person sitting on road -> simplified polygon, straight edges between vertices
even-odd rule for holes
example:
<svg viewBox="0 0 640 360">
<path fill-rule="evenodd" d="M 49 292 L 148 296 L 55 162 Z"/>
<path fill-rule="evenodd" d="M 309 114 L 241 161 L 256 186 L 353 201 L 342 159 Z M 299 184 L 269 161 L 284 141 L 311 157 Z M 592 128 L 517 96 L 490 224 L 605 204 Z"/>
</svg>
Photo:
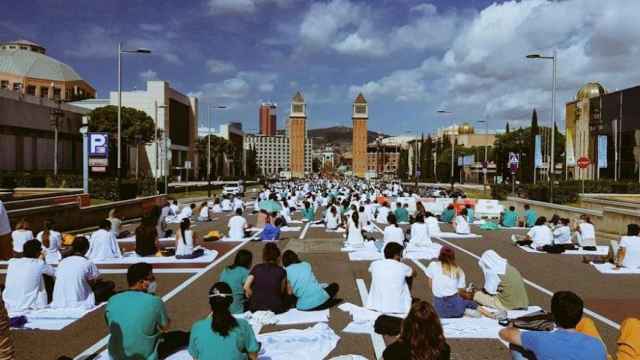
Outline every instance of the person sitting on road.
<svg viewBox="0 0 640 360">
<path fill-rule="evenodd" d="M 381 224 L 388 224 L 388 217 L 391 212 L 388 202 L 384 201 L 381 206 L 377 209 L 376 219 L 376 223 L 377 222 Z"/>
<path fill-rule="evenodd" d="M 227 197 L 225 196 L 221 202 L 221 207 L 223 212 L 229 212 L 233 211 L 233 208 L 231 200 Z"/>
<path fill-rule="evenodd" d="M 572 245 L 572 241 L 570 224 L 570 220 L 567 218 L 560 218 L 556 227 L 552 230 L 553 234 L 553 245 Z"/>
<path fill-rule="evenodd" d="M 191 221 L 187 218 L 182 220 L 180 224 L 180 228 L 177 234 L 176 239 L 176 248 L 175 255 L 176 259 L 193 259 L 202 256 L 204 253 L 204 249 L 195 249 L 197 239 L 194 233 L 191 228 Z"/>
<path fill-rule="evenodd" d="M 55 277 L 55 269 L 46 263 L 40 258 L 42 253 L 42 245 L 38 240 L 32 239 L 23 244 L 23 256 L 20 258 L 14 258 L 8 261 L 8 265 L 5 283 L 5 287 L 2 293 L 2 297 L 8 311 L 11 312 L 17 312 L 32 309 L 40 309 L 46 307 L 48 303 L 48 295 L 45 286 L 44 276 Z"/>
<path fill-rule="evenodd" d="M 411 307 L 408 315 L 402 322 L 402 326 L 400 334 L 397 339 L 384 350 L 383 355 L 383 359 L 402 360 L 428 359 L 431 360 L 449 360 L 451 351 L 449 346 L 446 341 L 440 320 L 432 305 L 425 301 L 416 301 Z"/>
<path fill-rule="evenodd" d="M 584 214 L 580 216 L 578 223 L 576 227 L 574 237 L 575 235 L 576 242 L 579 246 L 588 250 L 595 250 L 597 245 L 595 235 L 596 231 L 594 226 L 588 216 Z"/>
<path fill-rule="evenodd" d="M 112 296 L 107 303 L 104 316 L 111 333 L 107 347 L 109 355 L 112 359 L 162 359 L 170 355 L 188 344 L 189 333 L 178 331 L 169 331 L 170 322 L 164 302 L 156 295 L 157 285 L 152 266 L 146 263 L 131 264 L 127 271 L 127 281 L 129 289 Z"/>
<path fill-rule="evenodd" d="M 105 260 L 123 257 L 115 235 L 110 231 L 111 227 L 110 221 L 105 219 L 100 224 L 99 229 L 92 234 L 89 241 L 90 243 L 90 247 L 86 257 L 92 260 Z"/>
<path fill-rule="evenodd" d="M 414 222 L 411 226 L 409 245 L 415 247 L 429 247 L 433 245 L 429 231 L 429 226 L 425 222 L 424 215 L 421 213 L 417 213 Z"/>
<path fill-rule="evenodd" d="M 25 219 L 21 219 L 17 224 L 15 230 L 11 233 L 13 250 L 13 257 L 17 258 L 23 256 L 23 247 L 26 242 L 30 240 L 34 239 L 33 233 L 30 229 L 29 223 Z"/>
<path fill-rule="evenodd" d="M 521 275 L 518 270 L 507 262 L 507 260 L 501 257 L 494 250 L 486 250 L 482 255 L 479 261 L 479 265 L 483 272 L 485 281 L 484 288 L 480 291 L 475 291 L 472 299 L 479 304 L 500 310 L 528 309 L 529 301 L 524 282 Z"/>
<path fill-rule="evenodd" d="M 174 216 L 178 216 L 179 212 L 179 204 L 177 200 L 173 200 L 173 201 L 170 206 L 170 210 L 171 210 L 170 214 Z"/>
<path fill-rule="evenodd" d="M 338 283 L 332 283 L 325 287 L 321 286 L 313 272 L 311 265 L 307 262 L 301 261 L 296 253 L 290 250 L 288 250 L 283 253 L 282 262 L 287 274 L 288 294 L 295 297 L 295 308 L 304 311 L 314 311 L 327 309 L 335 305 L 340 301 L 335 299 L 339 289 Z"/>
<path fill-rule="evenodd" d="M 277 314 L 288 311 L 288 307 L 285 303 L 285 295 L 287 291 L 286 278 L 286 272 L 279 264 L 281 251 L 273 241 L 265 244 L 262 255 L 263 263 L 254 266 L 251 271 L 244 285 L 245 294 L 248 299 L 248 310 L 253 312 L 258 311 L 271 311 Z"/>
<path fill-rule="evenodd" d="M 509 209 L 503 212 L 502 217 L 501 225 L 504 227 L 514 227 L 518 226 L 518 214 L 514 206 L 510 206 Z"/>
<path fill-rule="evenodd" d="M 551 230 L 546 224 L 546 217 L 538 217 L 535 224 L 528 232 L 525 236 L 521 236 L 514 234 L 511 237 L 512 241 L 519 246 L 529 246 L 534 249 L 539 250 L 543 250 L 543 247 L 550 245 L 552 245 L 554 238 L 553 234 Z"/>
<path fill-rule="evenodd" d="M 315 211 L 309 202 L 310 201 L 304 201 L 303 204 L 304 204 L 304 208 L 302 209 L 302 213 L 303 219 L 310 222 L 315 221 Z"/>
<path fill-rule="evenodd" d="M 285 221 L 285 225 L 291 223 L 292 223 L 291 213 L 291 209 L 287 200 L 283 200 L 283 204 L 282 209 L 279 214 L 281 218 Z"/>
<path fill-rule="evenodd" d="M 62 245 L 62 236 L 60 232 L 53 230 L 54 225 L 54 221 L 50 219 L 46 219 L 43 224 L 43 230 L 37 234 L 36 239 L 42 243 L 43 247 L 43 253 L 46 264 L 58 264 L 62 258 L 61 254 L 60 249 Z"/>
<path fill-rule="evenodd" d="M 253 259 L 253 256 L 251 252 L 245 249 L 241 249 L 237 253 L 233 264 L 224 269 L 220 276 L 219 281 L 227 283 L 231 288 L 233 296 L 233 301 L 229 308 L 230 312 L 233 314 L 239 314 L 244 313 L 246 298 L 245 299 L 244 285 L 249 274 Z"/>
<path fill-rule="evenodd" d="M 197 220 L 200 222 L 206 222 L 212 220 L 210 219 L 209 208 L 207 202 L 203 202 L 200 206 L 198 218 Z"/>
<path fill-rule="evenodd" d="M 341 218 L 335 205 L 332 205 L 327 212 L 325 216 L 325 225 L 327 230 L 337 230 L 339 227 L 341 223 Z"/>
<path fill-rule="evenodd" d="M 362 224 L 360 217 L 365 212 L 353 212 L 348 220 L 348 230 L 346 244 L 352 247 L 360 247 L 364 246 L 364 240 Z"/>
<path fill-rule="evenodd" d="M 79 236 L 74 239 L 72 246 L 72 255 L 64 258 L 59 264 L 56 270 L 56 278 L 51 305 L 52 308 L 81 308 L 90 309 L 102 302 L 107 301 L 114 293 L 115 284 L 111 281 L 102 281 L 97 266 L 90 260 L 85 257 L 89 247 L 89 242 L 85 237 Z"/>
<path fill-rule="evenodd" d="M 233 199 L 232 203 L 233 211 L 237 210 L 238 209 L 242 209 L 244 213 L 244 202 L 240 196 L 234 196 Z"/>
<path fill-rule="evenodd" d="M 558 329 L 554 331 L 522 331 L 512 326 L 502 329 L 499 334 L 501 339 L 509 343 L 513 359 L 528 359 L 532 358 L 541 359 L 584 359 L 603 360 L 607 358 L 606 350 L 602 342 L 596 338 L 576 331 L 576 327 L 582 318 L 584 306 L 582 299 L 572 292 L 568 291 L 559 291 L 554 294 L 551 300 L 551 312 Z"/>
<path fill-rule="evenodd" d="M 268 223 L 264 226 L 263 230 L 260 235 L 260 240 L 265 241 L 270 241 L 279 240 L 281 233 L 281 228 L 285 225 L 284 221 L 282 217 L 276 217 L 273 224 Z"/>
<path fill-rule="evenodd" d="M 159 241 L 159 234 L 157 233 L 157 229 L 154 218 L 149 215 L 147 215 L 142 218 L 141 225 L 136 228 L 135 233 L 136 246 L 135 250 L 136 254 L 143 257 L 148 256 L 154 256 L 161 248 Z"/>
<path fill-rule="evenodd" d="M 402 228 L 398 226 L 396 217 L 393 213 L 389 213 L 387 219 L 387 223 L 390 224 L 386 226 L 384 230 L 384 237 L 383 235 L 384 246 L 392 242 L 398 243 L 399 245 L 404 246 L 405 238 L 404 232 Z"/>
<path fill-rule="evenodd" d="M 226 282 L 218 282 L 209 290 L 208 299 L 212 315 L 195 322 L 191 328 L 188 349 L 189 355 L 195 359 L 247 359 L 256 360 L 261 347 L 260 343 L 256 339 L 254 331 L 247 320 L 234 317 L 231 308 L 234 296 L 231 288 Z"/>
<path fill-rule="evenodd" d="M 479 313 L 471 311 L 477 309 L 477 304 L 460 296 L 459 292 L 464 291 L 466 284 L 465 273 L 456 263 L 454 250 L 450 247 L 444 245 L 441 250 L 437 261 L 432 261 L 427 268 L 425 272 L 433 294 L 433 305 L 440 318 L 459 318 L 467 314 L 477 317 Z"/>
<path fill-rule="evenodd" d="M 230 240 L 235 241 L 242 241 L 246 235 L 245 233 L 248 228 L 247 220 L 243 216 L 243 212 L 241 208 L 235 209 L 235 215 L 230 218 L 228 222 L 228 235 Z"/>
<path fill-rule="evenodd" d="M 627 229 L 627 236 L 622 237 L 619 245 L 619 249 L 617 254 L 615 263 L 620 267 L 631 269 L 636 269 L 640 268 L 640 227 L 636 224 L 628 224 Z"/>
<path fill-rule="evenodd" d="M 401 262 L 403 246 L 394 242 L 390 242 L 384 249 L 384 253 L 385 259 L 372 262 L 368 269 L 371 274 L 371 287 L 365 303 L 366 308 L 387 314 L 393 313 L 398 314 L 405 314 L 410 310 L 412 298 L 410 290 L 410 283 L 412 282 L 413 272 L 412 268 Z"/>
<path fill-rule="evenodd" d="M 439 225 L 438 219 L 430 212 L 426 212 L 425 215 L 425 224 L 427 225 L 429 232 L 430 236 L 436 236 L 440 234 L 441 232 Z"/>
<path fill-rule="evenodd" d="M 440 221 L 446 223 L 451 223 L 455 217 L 456 216 L 456 212 L 453 204 L 450 204 L 442 213 L 440 216 Z"/>
<path fill-rule="evenodd" d="M 409 217 L 408 204 L 404 204 L 404 207 L 399 201 L 396 205 L 396 209 L 394 211 L 394 215 L 395 215 L 398 222 L 399 223 L 408 223 L 409 221 Z"/>
<path fill-rule="evenodd" d="M 468 216 L 466 207 L 465 208 L 461 210 L 460 214 L 455 217 L 452 224 L 455 230 L 455 233 L 458 234 L 466 235 L 471 233 L 470 227 L 468 222 L 467 221 L 467 216 Z"/>
<path fill-rule="evenodd" d="M 470 204 L 466 204 L 465 207 L 465 209 L 467 213 L 466 217 L 466 221 L 470 224 L 474 224 L 473 223 L 475 219 L 475 212 L 473 206 Z"/>
<path fill-rule="evenodd" d="M 535 226 L 536 222 L 537 222 L 538 216 L 535 210 L 530 208 L 529 204 L 525 204 L 524 207 L 524 213 L 525 227 L 530 227 L 528 228 Z"/>
<path fill-rule="evenodd" d="M 211 211 L 214 214 L 218 214 L 223 212 L 220 202 L 220 200 L 219 198 L 215 198 L 214 201 Z"/>
<path fill-rule="evenodd" d="M 118 210 L 114 208 L 109 211 L 108 216 L 105 220 L 109 220 L 111 224 L 111 228 L 110 231 L 118 238 L 120 237 L 122 221 L 118 216 L 117 211 Z"/>
<path fill-rule="evenodd" d="M 180 221 L 184 219 L 190 219 L 196 206 L 196 205 L 192 203 L 193 204 L 183 206 L 178 216 L 177 216 Z"/>
</svg>

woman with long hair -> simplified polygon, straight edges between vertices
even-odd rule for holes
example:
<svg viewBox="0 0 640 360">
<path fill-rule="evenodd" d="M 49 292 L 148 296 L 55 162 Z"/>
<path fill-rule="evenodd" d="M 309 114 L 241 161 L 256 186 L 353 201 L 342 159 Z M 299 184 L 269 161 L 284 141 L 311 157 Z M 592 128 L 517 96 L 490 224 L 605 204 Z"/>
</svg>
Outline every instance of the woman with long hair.
<svg viewBox="0 0 640 360">
<path fill-rule="evenodd" d="M 286 272 L 280 265 L 280 257 L 281 253 L 278 247 L 275 243 L 270 242 L 265 244 L 262 255 L 263 263 L 254 266 L 251 271 L 245 282 L 244 287 L 245 294 L 248 299 L 248 310 L 255 311 L 267 310 L 276 313 L 282 313 L 288 310 L 285 303 L 286 285 Z"/>
<path fill-rule="evenodd" d="M 356 247 L 364 246 L 364 237 L 362 232 L 363 230 L 360 219 L 360 215 L 358 211 L 354 211 L 351 215 L 348 220 L 348 231 L 346 244 L 349 246 Z"/>
<path fill-rule="evenodd" d="M 438 315 L 442 318 L 459 318 L 463 316 L 467 313 L 472 316 L 476 316 L 479 314 L 474 311 L 477 307 L 476 303 L 472 301 L 464 299 L 459 293 L 465 289 L 466 283 L 465 274 L 463 270 L 457 265 L 454 251 L 451 247 L 443 246 L 441 250 L 437 261 L 431 262 L 427 268 L 426 273 L 433 295 L 433 304 Z"/>
<path fill-rule="evenodd" d="M 226 282 L 217 282 L 209 291 L 208 297 L 211 310 L 211 317 L 207 317 L 194 323 L 191 329 L 189 340 L 188 352 L 195 359 L 248 359 L 255 360 L 260 349 L 260 345 L 257 341 L 251 326 L 245 319 L 235 318 L 230 311 L 230 307 L 233 302 L 233 295 L 231 287 Z"/>
<path fill-rule="evenodd" d="M 189 218 L 184 218 L 180 224 L 180 228 L 176 237 L 176 251 L 175 255 L 176 259 L 191 259 L 196 258 L 204 254 L 204 249 L 194 249 L 196 240 L 195 235 L 191 229 L 191 223 Z"/>
<path fill-rule="evenodd" d="M 253 256 L 251 252 L 245 249 L 241 249 L 237 253 L 233 264 L 224 269 L 220 276 L 219 281 L 227 283 L 231 287 L 233 295 L 233 302 L 230 306 L 230 311 L 234 314 L 239 314 L 244 312 L 246 298 L 245 297 L 243 286 L 248 276 L 253 260 Z"/>
<path fill-rule="evenodd" d="M 43 245 L 43 253 L 45 260 L 46 264 L 58 264 L 62 257 L 60 251 L 62 243 L 62 237 L 59 231 L 52 230 L 55 224 L 53 220 L 48 219 L 43 222 L 43 230 L 38 233 L 36 237 Z"/>
<path fill-rule="evenodd" d="M 155 220 L 150 213 L 142 218 L 141 225 L 136 228 L 135 233 L 136 246 L 135 251 L 139 256 L 154 256 L 161 248 L 159 241 L 159 236 Z"/>
<path fill-rule="evenodd" d="M 442 326 L 439 318 L 433 307 L 427 301 L 418 301 L 413 304 L 407 317 L 403 320 L 401 332 L 397 340 L 386 348 L 383 354 L 383 359 L 404 360 L 446 360 L 450 359 L 450 348 L 445 339 Z"/>
</svg>

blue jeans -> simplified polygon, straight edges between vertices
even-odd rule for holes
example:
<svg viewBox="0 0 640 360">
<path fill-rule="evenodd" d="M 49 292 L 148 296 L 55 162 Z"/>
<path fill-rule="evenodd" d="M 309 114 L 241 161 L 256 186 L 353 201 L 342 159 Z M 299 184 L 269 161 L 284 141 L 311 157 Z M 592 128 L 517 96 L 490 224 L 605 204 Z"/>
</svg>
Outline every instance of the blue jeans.
<svg viewBox="0 0 640 360">
<path fill-rule="evenodd" d="M 456 294 L 451 296 L 445 297 L 433 297 L 433 303 L 434 307 L 437 313 L 440 318 L 459 318 L 464 316 L 464 313 L 467 308 L 472 309 L 476 309 L 477 305 L 475 302 L 468 300 L 463 299 L 459 294 Z"/>
<path fill-rule="evenodd" d="M 510 345 L 509 347 L 511 351 L 512 360 L 536 360 L 536 356 L 531 352 L 527 350 L 520 346 L 514 345 Z"/>
</svg>

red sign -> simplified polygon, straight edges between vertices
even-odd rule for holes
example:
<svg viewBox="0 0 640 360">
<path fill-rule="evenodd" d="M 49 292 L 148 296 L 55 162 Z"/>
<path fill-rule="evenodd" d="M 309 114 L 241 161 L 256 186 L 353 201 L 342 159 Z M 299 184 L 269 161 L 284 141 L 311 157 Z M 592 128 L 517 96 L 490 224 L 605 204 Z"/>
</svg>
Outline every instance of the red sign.
<svg viewBox="0 0 640 360">
<path fill-rule="evenodd" d="M 587 168 L 590 164 L 590 162 L 589 158 L 585 157 L 582 157 L 578 159 L 577 164 L 579 168 L 583 169 Z"/>
</svg>

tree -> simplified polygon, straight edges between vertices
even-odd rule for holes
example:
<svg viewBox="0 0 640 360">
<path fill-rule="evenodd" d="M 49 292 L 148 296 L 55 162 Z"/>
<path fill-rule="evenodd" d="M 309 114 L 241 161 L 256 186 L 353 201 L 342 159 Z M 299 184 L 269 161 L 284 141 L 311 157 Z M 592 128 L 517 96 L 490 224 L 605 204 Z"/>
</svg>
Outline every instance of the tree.
<svg viewBox="0 0 640 360">
<path fill-rule="evenodd" d="M 403 148 L 400 152 L 399 159 L 399 164 L 397 170 L 397 175 L 400 179 L 405 180 L 409 179 L 408 178 L 409 165 L 408 162 L 408 150 L 404 149 Z"/>
<path fill-rule="evenodd" d="M 211 145 L 211 179 L 221 178 L 226 175 L 224 171 L 226 161 L 231 159 L 232 163 L 237 162 L 241 164 L 241 158 L 236 151 L 237 146 L 225 139 L 214 135 L 208 135 L 198 139 L 196 146 L 198 151 L 199 163 L 201 167 L 200 172 L 202 177 L 206 180 L 209 157 L 209 152 L 207 148 L 209 143 L 209 136 L 211 137 L 210 145 Z"/>
<path fill-rule="evenodd" d="M 433 167 L 433 140 L 429 134 L 425 142 L 424 140 L 421 149 L 421 166 L 420 166 L 422 173 L 420 178 L 424 181 L 429 181 L 434 178 Z"/>
<path fill-rule="evenodd" d="M 506 124 L 505 132 L 508 133 L 510 132 L 510 126 L 508 121 Z"/>
<path fill-rule="evenodd" d="M 245 176 L 250 179 L 255 179 L 260 172 L 257 163 L 257 157 L 255 147 L 251 147 L 250 149 L 246 150 L 245 157 L 246 155 L 246 172 Z"/>
<path fill-rule="evenodd" d="M 534 108 L 532 113 L 531 128 L 529 142 L 528 160 L 525 164 L 527 169 L 526 176 L 525 178 L 527 182 L 533 182 L 536 173 L 535 160 L 535 139 L 539 132 L 537 113 L 536 109 Z"/>
</svg>

